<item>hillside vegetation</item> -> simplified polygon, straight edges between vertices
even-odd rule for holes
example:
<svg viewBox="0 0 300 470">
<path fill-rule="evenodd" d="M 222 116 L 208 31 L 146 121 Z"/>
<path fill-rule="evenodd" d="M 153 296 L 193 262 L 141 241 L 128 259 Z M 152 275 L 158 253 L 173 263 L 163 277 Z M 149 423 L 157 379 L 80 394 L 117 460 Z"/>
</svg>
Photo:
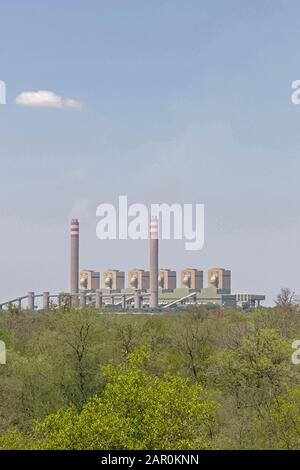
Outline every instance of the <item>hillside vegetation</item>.
<svg viewBox="0 0 300 470">
<path fill-rule="evenodd" d="M 5 341 L 7 349 L 7 365 L 0 365 L 0 449 L 278 449 L 300 449 L 300 366 L 292 363 L 292 342 L 300 337 L 300 315 L 292 305 L 278 305 L 277 307 L 249 312 L 201 308 L 191 308 L 181 313 L 165 313 L 156 315 L 118 314 L 98 314 L 90 310 L 59 310 L 40 313 L 17 312 L 0 312 L 0 339 Z"/>
</svg>

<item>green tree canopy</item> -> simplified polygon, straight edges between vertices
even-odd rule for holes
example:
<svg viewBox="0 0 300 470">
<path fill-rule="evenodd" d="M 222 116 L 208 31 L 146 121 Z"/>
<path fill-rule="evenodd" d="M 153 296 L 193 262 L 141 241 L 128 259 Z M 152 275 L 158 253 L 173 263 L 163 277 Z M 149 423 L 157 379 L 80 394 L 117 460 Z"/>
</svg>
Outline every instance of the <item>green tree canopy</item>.
<svg viewBox="0 0 300 470">
<path fill-rule="evenodd" d="M 88 401 L 79 412 L 74 406 L 59 411 L 49 416 L 37 424 L 32 441 L 24 440 L 24 445 L 31 448 L 54 449 L 148 449 L 205 449 L 210 447 L 209 432 L 214 423 L 215 405 L 212 401 L 204 400 L 201 386 L 197 384 L 192 384 L 186 379 L 176 376 L 167 375 L 161 378 L 147 374 L 142 367 L 147 358 L 147 354 L 143 349 L 138 352 L 129 356 L 128 364 L 120 366 L 106 366 L 104 372 L 107 382 L 100 397 L 95 397 Z M 18 435 L 8 434 L 4 439 L 11 444 L 13 436 L 19 447 L 22 440 Z"/>
</svg>

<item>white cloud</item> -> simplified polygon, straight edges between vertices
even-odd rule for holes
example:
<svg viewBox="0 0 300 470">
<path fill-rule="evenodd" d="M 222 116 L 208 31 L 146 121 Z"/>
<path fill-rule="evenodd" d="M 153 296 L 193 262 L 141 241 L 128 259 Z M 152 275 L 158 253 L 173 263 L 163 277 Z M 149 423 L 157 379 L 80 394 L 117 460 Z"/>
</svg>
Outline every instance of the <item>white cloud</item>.
<svg viewBox="0 0 300 470">
<path fill-rule="evenodd" d="M 54 108 L 59 109 L 66 108 L 81 109 L 81 103 L 73 99 L 67 98 L 62 97 L 58 95 L 51 91 L 40 90 L 38 91 L 25 91 L 18 95 L 15 100 L 15 103 L 20 106 L 35 107 Z"/>
</svg>

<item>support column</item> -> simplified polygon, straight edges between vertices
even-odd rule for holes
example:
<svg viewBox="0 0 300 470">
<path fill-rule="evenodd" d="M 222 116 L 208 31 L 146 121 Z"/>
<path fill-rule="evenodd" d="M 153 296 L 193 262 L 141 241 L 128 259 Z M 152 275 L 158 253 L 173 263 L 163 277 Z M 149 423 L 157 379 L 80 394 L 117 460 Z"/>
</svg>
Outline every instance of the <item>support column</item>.
<svg viewBox="0 0 300 470">
<path fill-rule="evenodd" d="M 122 298 L 122 309 L 125 310 L 126 310 L 127 305 L 126 302 L 126 295 L 123 295 Z"/>
<path fill-rule="evenodd" d="M 80 306 L 81 308 L 85 308 L 86 306 L 86 298 L 84 293 L 82 291 L 80 294 Z"/>
<path fill-rule="evenodd" d="M 43 295 L 43 308 L 44 310 L 48 310 L 49 308 L 49 297 L 50 293 L 48 292 L 44 292 Z"/>
<path fill-rule="evenodd" d="M 141 307 L 141 297 L 140 293 L 136 292 L 134 295 L 134 308 L 136 309 L 140 309 Z"/>
<path fill-rule="evenodd" d="M 28 292 L 28 309 L 30 310 L 34 310 L 34 292 Z"/>
<path fill-rule="evenodd" d="M 103 302 L 102 294 L 100 292 L 96 292 L 95 297 L 95 304 L 96 308 L 102 308 Z"/>
<path fill-rule="evenodd" d="M 78 294 L 74 295 L 72 295 L 71 302 L 73 308 L 77 308 L 79 303 Z"/>
</svg>

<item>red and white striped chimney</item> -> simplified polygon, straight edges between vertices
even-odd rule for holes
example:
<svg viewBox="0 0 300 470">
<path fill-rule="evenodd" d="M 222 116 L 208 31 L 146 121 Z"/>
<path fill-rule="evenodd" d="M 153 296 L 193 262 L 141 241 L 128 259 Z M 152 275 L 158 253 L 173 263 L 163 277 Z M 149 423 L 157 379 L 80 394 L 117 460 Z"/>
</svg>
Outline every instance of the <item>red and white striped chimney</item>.
<svg viewBox="0 0 300 470">
<path fill-rule="evenodd" d="M 153 216 L 152 216 L 150 220 L 149 234 L 150 236 L 150 308 L 158 308 L 158 218 Z"/>
<path fill-rule="evenodd" d="M 70 226 L 70 240 L 71 244 L 70 263 L 70 294 L 74 294 L 78 293 L 79 289 L 79 223 L 78 219 L 72 219 Z"/>
</svg>

